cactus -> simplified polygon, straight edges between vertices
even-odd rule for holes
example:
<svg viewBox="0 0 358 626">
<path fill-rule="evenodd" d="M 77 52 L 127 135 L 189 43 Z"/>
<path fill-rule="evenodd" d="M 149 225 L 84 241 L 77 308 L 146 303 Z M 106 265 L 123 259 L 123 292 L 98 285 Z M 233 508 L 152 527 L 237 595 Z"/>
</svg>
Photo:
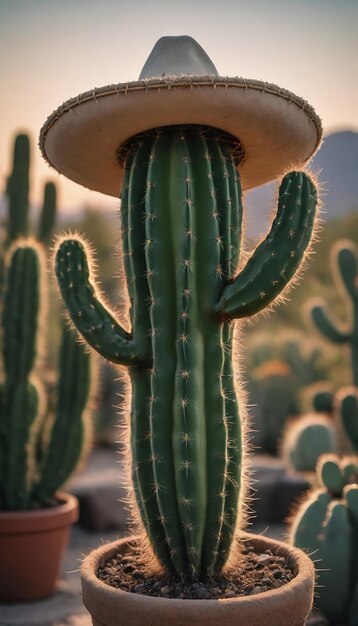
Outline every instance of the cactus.
<svg viewBox="0 0 358 626">
<path fill-rule="evenodd" d="M 335 430 L 331 420 L 319 414 L 312 413 L 300 418 L 288 426 L 284 434 L 282 444 L 282 455 L 287 464 L 297 471 L 308 472 L 314 472 L 318 460 L 321 455 L 335 451 Z"/>
<path fill-rule="evenodd" d="M 332 273 L 335 279 L 338 289 L 342 291 L 342 295 L 347 302 L 348 309 L 352 309 L 352 321 L 351 326 L 344 326 L 338 322 L 332 321 L 322 303 L 317 301 L 311 304 L 310 309 L 310 314 L 315 325 L 321 334 L 333 342 L 350 346 L 352 367 L 352 381 L 355 386 L 358 386 L 358 249 L 356 245 L 347 240 L 340 240 L 332 247 Z"/>
<path fill-rule="evenodd" d="M 338 433 L 341 435 L 341 444 L 343 448 L 347 447 L 345 440 L 349 439 L 349 449 L 358 452 L 358 388 L 351 386 L 349 387 L 342 387 L 336 395 L 334 406 L 334 417 Z"/>
<path fill-rule="evenodd" d="M 152 549 L 161 565 L 174 576 L 193 580 L 206 575 L 219 573 L 227 562 L 242 512 L 238 496 L 245 486 L 243 472 L 244 407 L 238 403 L 232 361 L 234 319 L 254 315 L 268 306 L 287 285 L 300 265 L 312 233 L 317 199 L 316 189 L 310 177 L 301 171 L 285 175 L 280 187 L 278 212 L 268 236 L 258 247 L 240 273 L 236 275 L 240 255 L 242 212 L 240 180 L 236 168 L 242 155 L 236 140 L 215 129 L 189 126 L 157 129 L 132 138 L 117 154 L 126 166 L 121 206 L 123 258 L 130 301 L 131 331 L 125 330 L 105 304 L 95 285 L 90 259 L 81 238 L 66 237 L 58 243 L 55 263 L 60 289 L 73 323 L 92 347 L 112 362 L 127 366 L 132 386 L 132 402 L 130 426 L 133 489 L 139 513 Z"/>
<path fill-rule="evenodd" d="M 30 230 L 29 223 L 29 179 L 30 157 L 30 141 L 28 135 L 24 134 L 18 134 L 15 139 L 12 171 L 7 180 L 6 194 L 8 199 L 8 225 L 6 242 L 6 248 L 15 240 L 20 237 L 28 235 Z M 44 197 L 42 209 L 40 214 L 37 240 L 48 245 L 51 236 L 56 214 L 56 188 L 53 182 L 47 182 L 44 189 Z"/>
<path fill-rule="evenodd" d="M 349 459 L 340 461 L 333 455 L 321 457 L 317 470 L 317 475 L 322 488 L 313 490 L 299 508 L 295 515 L 290 533 L 290 540 L 295 546 L 306 550 L 316 564 L 318 577 L 319 591 L 315 604 L 332 623 L 343 623 L 349 626 L 357 626 L 357 603 L 358 575 L 357 558 L 358 536 L 358 466 Z"/>
<path fill-rule="evenodd" d="M 44 196 L 43 205 L 40 217 L 38 236 L 39 241 L 47 245 L 49 244 L 52 234 L 54 226 L 56 214 L 56 200 L 57 194 L 55 185 L 51 182 L 46 182 L 44 190 Z"/>
<path fill-rule="evenodd" d="M 15 140 L 12 172 L 9 177 L 7 183 L 7 193 L 9 205 L 9 215 L 8 240 L 12 241 L 17 238 L 28 234 L 28 216 L 29 176 L 30 154 L 30 143 L 27 134 L 19 134 Z"/>
<path fill-rule="evenodd" d="M 274 455 L 278 453 L 280 441 L 282 437 L 287 420 L 299 413 L 296 386 L 292 374 L 292 370 L 286 363 L 276 360 L 270 360 L 251 371 L 248 387 L 252 418 L 252 444 L 258 447 L 264 452 Z"/>
<path fill-rule="evenodd" d="M 44 282 L 45 268 L 44 253 L 38 244 L 27 239 L 18 239 L 9 250 L 6 262 L 4 301 L 2 313 L 3 362 L 4 380 L 1 385 L 0 406 L 0 510 L 24 510 L 40 506 L 51 501 L 55 492 L 67 479 L 78 463 L 88 438 L 89 422 L 85 414 L 89 393 L 90 371 L 90 358 L 83 346 L 78 344 L 75 332 L 64 329 L 60 361 L 60 372 L 56 413 L 52 424 L 44 424 L 45 414 L 44 390 L 37 376 L 37 370 L 42 358 L 42 349 L 40 345 L 40 329 L 43 325 Z M 46 430 L 48 440 L 39 445 L 39 439 Z M 37 457 L 41 448 L 41 460 Z"/>
</svg>

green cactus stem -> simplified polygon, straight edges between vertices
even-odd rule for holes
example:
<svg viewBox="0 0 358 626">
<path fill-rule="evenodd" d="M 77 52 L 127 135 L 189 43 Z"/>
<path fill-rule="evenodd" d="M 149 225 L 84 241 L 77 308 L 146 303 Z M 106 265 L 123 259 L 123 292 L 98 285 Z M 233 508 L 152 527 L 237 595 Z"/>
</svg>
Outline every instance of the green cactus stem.
<svg viewBox="0 0 358 626">
<path fill-rule="evenodd" d="M 39 403 L 40 389 L 38 384 L 31 382 L 30 376 L 34 367 L 37 352 L 38 334 L 38 320 L 41 298 L 41 256 L 35 248 L 25 245 L 16 245 L 9 250 L 8 268 L 4 296 L 4 302 L 2 314 L 3 336 L 3 356 L 5 379 L 2 388 L 0 411 L 0 453 L 2 476 L 0 483 L 0 499 L 4 501 L 7 507 L 13 510 L 27 508 L 29 502 L 28 467 L 28 450 L 26 444 L 30 437 L 31 430 L 39 413 Z"/>
<path fill-rule="evenodd" d="M 16 137 L 14 149 L 13 164 L 13 168 L 7 182 L 7 193 L 9 205 L 9 213 L 8 240 L 12 241 L 17 238 L 28 234 L 28 218 L 29 196 L 29 176 L 30 148 L 29 139 L 26 134 L 21 134 Z"/>
<path fill-rule="evenodd" d="M 43 205 L 40 217 L 38 240 L 47 245 L 49 244 L 52 234 L 56 217 L 56 200 L 57 194 L 55 185 L 51 182 L 46 182 L 44 190 L 44 198 Z"/>
<path fill-rule="evenodd" d="M 352 309 L 352 322 L 350 328 L 348 325 L 344 326 L 338 322 L 332 320 L 328 314 L 324 305 L 319 302 L 312 304 L 310 310 L 313 321 L 321 334 L 333 342 L 350 346 L 352 366 L 352 381 L 355 386 L 358 386 L 358 247 L 352 242 L 343 240 L 338 242 L 332 249 L 332 273 L 335 278 L 338 287 L 343 294 L 349 309 Z"/>
<path fill-rule="evenodd" d="M 80 461 L 84 451 L 88 450 L 90 435 L 90 421 L 86 415 L 86 411 L 90 390 L 91 379 L 90 362 L 90 356 L 84 345 L 78 342 L 77 335 L 73 330 L 63 327 L 59 364 L 59 375 L 56 411 L 54 422 L 51 429 L 45 451 L 39 469 L 39 481 L 33 486 L 31 498 L 35 501 L 46 502 L 66 481 L 73 472 Z"/>
<path fill-rule="evenodd" d="M 244 409 L 238 401 L 232 366 L 233 319 L 255 314 L 270 304 L 288 283 L 299 266 L 312 232 L 317 199 L 314 184 L 303 172 L 293 172 L 285 177 L 280 188 L 278 213 L 267 238 L 257 249 L 241 272 L 237 274 L 241 243 L 242 204 L 240 182 L 237 171 L 239 148 L 236 140 L 214 129 L 189 126 L 158 129 L 133 138 L 120 152 L 119 158 L 125 158 L 125 177 L 121 203 L 123 259 L 130 302 L 131 331 L 127 332 L 118 322 L 97 293 L 84 245 L 79 238 L 66 238 L 59 243 L 56 256 L 56 271 L 61 291 L 73 322 L 91 346 L 108 359 L 128 367 L 132 385 L 131 431 L 132 479 L 139 513 L 153 549 L 159 561 L 167 570 L 184 579 L 194 579 L 219 572 L 227 562 L 240 515 L 239 496 L 242 487 Z"/>
</svg>

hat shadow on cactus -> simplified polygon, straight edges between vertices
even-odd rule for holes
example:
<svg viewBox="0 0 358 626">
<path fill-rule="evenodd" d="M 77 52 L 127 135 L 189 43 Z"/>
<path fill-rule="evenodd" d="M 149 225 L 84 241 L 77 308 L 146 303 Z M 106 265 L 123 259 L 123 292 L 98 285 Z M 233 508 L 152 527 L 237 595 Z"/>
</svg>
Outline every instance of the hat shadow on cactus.
<svg viewBox="0 0 358 626">
<path fill-rule="evenodd" d="M 254 117 L 259 82 L 254 80 L 243 101 L 243 80 L 213 78 L 172 76 L 169 68 L 165 76 L 149 80 L 146 88 L 141 80 L 118 88 L 115 102 L 109 89 L 103 88 L 94 122 L 104 134 L 113 135 L 113 130 L 106 128 L 112 119 L 109 109 L 132 105 L 153 120 L 153 103 L 170 97 L 174 122 L 138 131 L 115 146 L 114 154 L 101 153 L 105 164 L 117 157 L 118 178 L 122 178 L 121 203 L 122 260 L 129 302 L 129 330 L 119 322 L 95 283 L 92 257 L 85 241 L 80 236 L 66 236 L 58 240 L 55 251 L 55 266 L 60 288 L 71 318 L 84 340 L 105 358 L 127 369 L 131 383 L 131 406 L 128 419 L 130 491 L 135 519 L 139 525 L 150 568 L 161 567 L 178 578 L 194 580 L 218 573 L 238 559 L 238 533 L 244 522 L 247 504 L 246 443 L 247 422 L 245 402 L 232 359 L 240 330 L 233 320 L 250 317 L 270 307 L 291 284 L 307 253 L 314 227 L 318 194 L 312 177 L 300 168 L 317 146 L 320 135 L 318 118 L 294 96 L 285 116 L 286 132 L 295 137 L 295 119 L 310 137 L 304 149 L 297 139 L 297 160 L 301 166 L 283 177 L 279 191 L 278 210 L 270 231 L 246 262 L 242 263 L 242 187 L 240 173 L 245 162 L 252 170 L 259 142 L 251 152 L 246 127 L 241 130 L 247 138 L 247 151 L 237 128 L 234 133 L 221 125 L 220 102 L 237 97 L 235 113 Z M 58 169 L 80 181 L 92 170 L 87 161 L 79 174 L 59 138 L 64 125 L 69 125 L 70 144 L 75 139 L 74 120 L 84 131 L 93 102 L 79 96 L 76 117 L 70 111 L 72 100 L 55 112 L 44 126 L 40 143 L 44 153 Z M 170 65 L 169 47 L 177 44 L 202 59 L 199 45 L 187 38 L 167 38 L 156 46 L 144 69 L 147 74 L 164 48 Z M 267 103 L 267 120 L 272 122 L 282 111 L 283 90 L 270 91 L 268 85 L 261 82 L 260 107 Z M 211 124 L 196 122 L 190 112 L 204 96 L 211 105 Z M 272 179 L 294 158 L 291 148 L 269 171 Z M 266 158 L 275 157 L 282 136 L 266 145 Z M 113 192 L 113 184 L 108 176 L 107 194 Z M 185 113 L 181 107 L 183 93 L 187 102 Z"/>
</svg>

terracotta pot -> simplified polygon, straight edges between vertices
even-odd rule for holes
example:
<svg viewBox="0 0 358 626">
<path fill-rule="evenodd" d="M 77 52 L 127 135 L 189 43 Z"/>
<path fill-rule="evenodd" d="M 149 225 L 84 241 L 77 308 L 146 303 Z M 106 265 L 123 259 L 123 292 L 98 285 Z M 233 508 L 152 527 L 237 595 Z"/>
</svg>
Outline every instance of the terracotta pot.
<svg viewBox="0 0 358 626">
<path fill-rule="evenodd" d="M 36 600 L 52 595 L 60 572 L 62 557 L 68 542 L 70 527 L 78 518 L 78 502 L 75 497 L 61 492 L 56 495 L 59 505 L 54 507 L 34 511 L 0 512 L 0 600 L 8 602 Z"/>
<path fill-rule="evenodd" d="M 93 626 L 217 626 L 221 625 L 240 626 L 303 626 L 312 607 L 314 583 L 314 567 L 312 561 L 301 551 L 285 544 L 259 536 L 245 534 L 258 552 L 263 553 L 268 549 L 280 556 L 288 556 L 296 574 L 295 578 L 281 588 L 251 596 L 216 600 L 188 600 L 160 598 L 131 593 L 113 588 L 98 579 L 96 573 L 99 567 L 118 552 L 123 554 L 129 551 L 128 542 L 136 538 L 126 538 L 103 546 L 92 552 L 84 559 L 81 570 L 83 601 L 92 618 Z"/>
</svg>

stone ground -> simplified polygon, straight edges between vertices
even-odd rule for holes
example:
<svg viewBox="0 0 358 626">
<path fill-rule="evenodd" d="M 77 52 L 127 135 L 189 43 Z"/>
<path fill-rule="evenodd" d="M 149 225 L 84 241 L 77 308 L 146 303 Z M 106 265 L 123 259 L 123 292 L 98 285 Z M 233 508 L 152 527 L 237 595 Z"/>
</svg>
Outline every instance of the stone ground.
<svg viewBox="0 0 358 626">
<path fill-rule="evenodd" d="M 123 496 L 123 478 L 118 463 L 120 456 L 112 450 L 94 450 L 83 474 L 79 476 L 66 489 L 79 497 L 81 510 L 80 517 L 81 525 L 77 524 L 72 530 L 70 544 L 64 559 L 61 577 L 55 594 L 51 597 L 38 602 L 0 605 L 0 626 L 91 626 L 91 619 L 81 601 L 81 594 L 79 570 L 81 558 L 103 542 L 110 542 L 125 534 L 126 513 L 118 498 Z M 283 538 L 285 531 L 283 524 L 271 519 L 268 513 L 277 509 L 280 503 L 276 501 L 273 492 L 274 486 L 280 483 L 279 491 L 282 492 L 283 470 L 277 460 L 267 464 L 266 460 L 261 458 L 257 462 L 256 472 L 257 484 L 266 485 L 263 491 L 257 493 L 258 503 L 257 511 L 259 520 L 250 530 L 278 539 Z M 290 477 L 286 486 L 291 495 L 292 481 L 296 483 L 298 479 Z M 315 626 L 323 626 L 325 622 L 315 622 Z"/>
</svg>

